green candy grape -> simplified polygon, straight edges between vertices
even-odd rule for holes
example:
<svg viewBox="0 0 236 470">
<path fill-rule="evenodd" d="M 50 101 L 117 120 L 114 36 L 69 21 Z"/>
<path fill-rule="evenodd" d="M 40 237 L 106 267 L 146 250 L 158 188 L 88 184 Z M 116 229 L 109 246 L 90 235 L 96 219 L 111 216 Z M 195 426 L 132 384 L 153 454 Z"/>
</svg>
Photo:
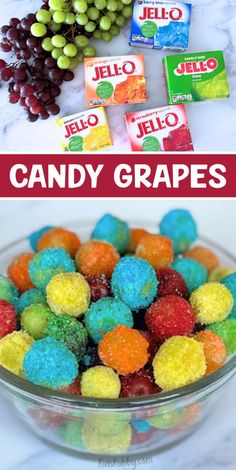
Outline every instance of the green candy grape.
<svg viewBox="0 0 236 470">
<path fill-rule="evenodd" d="M 73 25 L 74 24 L 76 20 L 75 19 L 75 14 L 71 12 L 67 12 L 69 13 L 66 13 L 64 22 L 69 25 Z"/>
<path fill-rule="evenodd" d="M 66 44 L 66 38 L 65 40 L 64 36 L 60 35 L 54 35 L 52 38 L 52 45 L 55 47 L 61 48 L 65 46 Z"/>
<path fill-rule="evenodd" d="M 83 26 L 87 24 L 88 20 L 88 18 L 86 14 L 82 13 L 81 14 L 77 14 L 76 17 L 76 21 L 79 25 Z"/>
<path fill-rule="evenodd" d="M 125 19 L 126 20 L 124 16 L 120 15 L 119 14 L 116 18 L 115 22 L 118 27 L 123 27 L 125 23 Z"/>
<path fill-rule="evenodd" d="M 87 46 L 83 49 L 84 58 L 85 57 L 95 57 L 96 55 L 96 50 L 93 46 L 89 45 Z"/>
<path fill-rule="evenodd" d="M 49 0 L 49 7 L 56 11 L 57 10 L 63 10 L 65 6 L 65 4 L 64 0 Z"/>
<path fill-rule="evenodd" d="M 52 43 L 51 38 L 46 38 L 42 41 L 41 45 L 44 50 L 48 52 L 51 52 L 53 50 L 53 46 Z"/>
<path fill-rule="evenodd" d="M 63 55 L 63 48 L 54 48 L 51 53 L 52 57 L 56 60 L 62 55 Z"/>
<path fill-rule="evenodd" d="M 95 0 L 94 2 L 94 6 L 99 10 L 104 10 L 106 6 L 106 0 Z"/>
<path fill-rule="evenodd" d="M 95 30 L 93 34 L 94 39 L 98 40 L 102 38 L 101 37 L 102 34 L 100 30 Z"/>
<path fill-rule="evenodd" d="M 88 6 L 86 1 L 84 0 L 76 0 L 74 3 L 74 8 L 76 12 L 81 13 L 85 13 L 87 10 Z"/>
<path fill-rule="evenodd" d="M 101 34 L 101 38 L 106 42 L 110 42 L 112 38 L 112 34 L 108 31 L 103 31 Z"/>
<path fill-rule="evenodd" d="M 55 23 L 59 23 L 59 24 L 64 22 L 66 17 L 66 14 L 62 11 L 55 11 L 53 15 L 53 20 Z"/>
<path fill-rule="evenodd" d="M 66 55 L 62 55 L 58 58 L 57 62 L 57 66 L 61 69 L 69 69 L 70 67 L 70 60 Z"/>
<path fill-rule="evenodd" d="M 63 50 L 65 56 L 70 57 L 68 58 L 72 57 L 75 57 L 77 54 L 77 47 L 72 43 L 67 43 Z"/>
<path fill-rule="evenodd" d="M 102 30 L 107 31 L 110 29 L 111 25 L 111 21 L 109 17 L 107 16 L 103 16 L 100 20 L 99 25 Z"/>
<path fill-rule="evenodd" d="M 114 25 L 112 25 L 109 31 L 112 35 L 113 36 L 118 36 L 120 32 L 120 28 L 118 26 Z"/>
<path fill-rule="evenodd" d="M 116 18 L 116 14 L 113 12 L 109 11 L 106 13 L 106 17 L 107 15 L 110 19 L 112 23 L 114 23 Z"/>
<path fill-rule="evenodd" d="M 126 19 L 131 17 L 132 15 L 133 9 L 132 7 L 127 5 L 127 6 L 124 7 L 122 11 L 122 14 Z"/>
<path fill-rule="evenodd" d="M 98 19 L 99 15 L 99 11 L 94 7 L 89 7 L 87 11 L 87 15 L 89 19 L 94 21 Z"/>
<path fill-rule="evenodd" d="M 51 21 L 51 16 L 52 16 L 50 12 L 46 10 L 39 10 L 36 15 L 36 18 L 39 23 L 47 24 L 48 23 Z"/>
<path fill-rule="evenodd" d="M 84 35 L 79 35 L 77 36 L 76 36 L 74 40 L 75 44 L 78 48 L 82 48 L 86 47 L 89 43 L 89 42 L 88 38 Z"/>
<path fill-rule="evenodd" d="M 43 37 L 47 32 L 47 28 L 44 24 L 38 23 L 34 23 L 31 27 L 31 34 L 36 37 Z"/>
<path fill-rule="evenodd" d="M 96 28 L 96 24 L 92 21 L 90 21 L 86 24 L 84 29 L 88 32 L 93 32 Z"/>
<path fill-rule="evenodd" d="M 108 0 L 107 3 L 106 7 L 108 11 L 115 12 L 117 9 L 118 5 L 116 0 Z"/>
</svg>

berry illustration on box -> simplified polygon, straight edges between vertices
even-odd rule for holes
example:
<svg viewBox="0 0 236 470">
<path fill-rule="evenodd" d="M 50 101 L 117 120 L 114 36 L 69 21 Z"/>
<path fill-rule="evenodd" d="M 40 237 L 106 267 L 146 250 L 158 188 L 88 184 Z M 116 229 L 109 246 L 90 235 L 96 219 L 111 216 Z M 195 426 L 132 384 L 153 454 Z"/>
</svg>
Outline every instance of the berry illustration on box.
<svg viewBox="0 0 236 470">
<path fill-rule="evenodd" d="M 111 105 L 131 103 L 141 103 L 146 101 L 146 88 L 144 72 L 144 59 L 142 55 L 130 55 L 126 56 L 101 57 L 90 59 L 84 59 L 86 96 L 86 101 L 87 107 L 92 107 L 100 105 L 106 106 Z"/>
<path fill-rule="evenodd" d="M 139 46 L 160 49 L 172 49 L 183 50 L 187 49 L 189 40 L 189 35 L 191 16 L 191 4 L 176 2 L 170 2 L 151 0 L 136 0 L 134 5 L 130 37 L 130 46 Z"/>
<path fill-rule="evenodd" d="M 223 53 L 222 51 L 213 51 L 209 52 L 183 54 L 164 57 L 163 61 L 169 102 L 174 104 L 208 100 L 224 99 L 229 97 L 229 90 Z"/>
<path fill-rule="evenodd" d="M 150 152 L 157 151 L 193 151 L 193 146 L 184 105 L 169 106 L 126 114 L 125 116 L 127 128 L 131 145 L 132 151 L 146 151 Z"/>
</svg>

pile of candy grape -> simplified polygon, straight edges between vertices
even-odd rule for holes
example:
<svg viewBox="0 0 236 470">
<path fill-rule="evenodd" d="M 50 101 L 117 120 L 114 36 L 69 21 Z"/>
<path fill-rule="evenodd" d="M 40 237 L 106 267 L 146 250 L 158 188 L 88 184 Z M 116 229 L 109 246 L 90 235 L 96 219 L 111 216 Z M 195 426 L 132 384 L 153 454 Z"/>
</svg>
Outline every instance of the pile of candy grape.
<svg viewBox="0 0 236 470">
<path fill-rule="evenodd" d="M 161 221 L 158 234 L 149 233 L 141 228 L 129 228 L 127 223 L 109 214 L 104 215 L 96 224 L 89 240 L 83 243 L 75 233 L 62 228 L 45 227 L 30 235 L 29 240 L 32 251 L 21 254 L 13 259 L 8 267 L 8 277 L 0 275 L 0 365 L 33 383 L 79 395 L 100 398 L 135 397 L 172 390 L 192 383 L 222 367 L 228 356 L 236 352 L 236 273 L 233 268 L 220 266 L 218 257 L 211 249 L 200 245 L 189 247 L 197 238 L 196 222 L 187 210 L 175 209 L 167 213 Z"/>
<path fill-rule="evenodd" d="M 96 57 L 96 49 L 89 42 L 89 38 L 100 39 L 106 41 L 111 41 L 112 37 L 118 35 L 127 18 L 132 16 L 132 0 L 43 0 L 43 4 L 38 12 L 29 14 L 21 20 L 17 18 L 10 19 L 9 24 L 1 27 L 0 32 L 2 39 L 0 45 L 0 50 L 11 55 L 12 61 L 8 63 L 0 58 L 0 81 L 8 82 L 9 102 L 13 104 L 19 104 L 26 112 L 28 121 L 35 122 L 39 118 L 44 120 L 60 112 L 60 107 L 56 104 L 55 99 L 61 92 L 60 87 L 64 81 L 73 80 L 74 76 L 73 70 L 86 57 Z"/>
</svg>

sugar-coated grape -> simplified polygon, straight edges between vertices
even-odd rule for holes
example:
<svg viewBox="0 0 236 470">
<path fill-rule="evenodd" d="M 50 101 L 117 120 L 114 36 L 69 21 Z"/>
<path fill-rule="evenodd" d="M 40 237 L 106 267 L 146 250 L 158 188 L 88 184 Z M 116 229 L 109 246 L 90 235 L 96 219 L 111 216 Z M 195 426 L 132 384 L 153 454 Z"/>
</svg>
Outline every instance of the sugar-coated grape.
<svg viewBox="0 0 236 470">
<path fill-rule="evenodd" d="M 78 14 L 76 16 L 76 21 L 79 25 L 84 26 L 86 23 L 87 25 L 88 20 L 88 16 L 86 14 L 82 13 Z"/>
<path fill-rule="evenodd" d="M 67 56 L 63 54 L 63 55 L 60 56 L 57 61 L 57 66 L 61 69 L 68 69 L 70 66 L 70 60 Z"/>
<path fill-rule="evenodd" d="M 44 10 L 39 10 L 36 15 L 36 18 L 39 23 L 47 24 L 48 23 L 51 21 L 51 12 L 43 9 Z"/>
<path fill-rule="evenodd" d="M 83 53 L 85 57 L 95 57 L 96 55 L 96 50 L 93 46 L 89 45 L 87 46 L 83 49 Z"/>
<path fill-rule="evenodd" d="M 111 25 L 111 21 L 109 17 L 107 16 L 103 16 L 100 20 L 99 25 L 102 30 L 107 31 L 110 29 Z"/>
<path fill-rule="evenodd" d="M 66 44 L 66 38 L 65 40 L 64 36 L 60 35 L 54 35 L 52 38 L 52 44 L 54 47 L 63 48 Z"/>
<path fill-rule="evenodd" d="M 45 25 L 40 23 L 34 23 L 31 27 L 31 34 L 36 37 L 42 37 L 47 33 L 47 29 Z"/>
<path fill-rule="evenodd" d="M 63 50 L 65 56 L 71 57 L 75 57 L 77 53 L 77 49 L 75 45 L 72 43 L 67 43 Z"/>
<path fill-rule="evenodd" d="M 87 10 L 88 6 L 86 1 L 84 0 L 76 0 L 74 3 L 74 8 L 76 12 L 81 13 L 85 13 Z"/>
<path fill-rule="evenodd" d="M 99 11 L 94 7 L 89 7 L 87 11 L 87 15 L 89 19 L 94 21 L 98 19 L 99 17 Z"/>
</svg>

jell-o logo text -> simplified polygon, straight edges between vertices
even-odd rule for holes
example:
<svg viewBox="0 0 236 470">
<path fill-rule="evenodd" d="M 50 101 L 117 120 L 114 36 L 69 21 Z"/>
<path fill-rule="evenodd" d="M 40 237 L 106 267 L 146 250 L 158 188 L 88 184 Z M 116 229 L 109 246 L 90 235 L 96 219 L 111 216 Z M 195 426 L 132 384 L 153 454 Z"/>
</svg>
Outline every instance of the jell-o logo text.
<svg viewBox="0 0 236 470">
<path fill-rule="evenodd" d="M 82 119 L 82 118 L 71 123 L 67 125 L 65 125 L 65 131 L 66 129 L 65 138 L 67 139 L 71 137 L 71 136 L 79 133 L 89 128 L 90 127 L 95 127 L 98 123 L 99 120 L 97 115 L 93 114 L 90 114 L 86 120 Z"/>
<path fill-rule="evenodd" d="M 175 75 L 185 75 L 199 73 L 209 73 L 216 69 L 218 65 L 218 61 L 214 58 L 210 58 L 205 61 L 199 60 L 201 61 L 183 62 L 177 65 L 179 66 L 174 70 Z"/>
<path fill-rule="evenodd" d="M 135 67 L 136 69 L 135 63 L 131 61 L 125 61 L 120 67 L 117 63 L 106 65 L 100 66 L 96 66 L 94 69 L 95 74 L 92 78 L 93 81 L 95 81 L 106 78 L 118 76 L 123 74 L 128 75 L 133 74 L 135 71 Z"/>
<path fill-rule="evenodd" d="M 167 20 L 169 19 L 173 21 L 179 21 L 182 17 L 182 11 L 181 9 L 176 7 L 169 10 L 165 10 L 167 9 L 163 7 L 162 8 L 158 7 L 157 8 L 153 7 L 144 7 L 142 11 L 142 13 L 139 17 L 140 20 Z"/>
<path fill-rule="evenodd" d="M 140 122 L 137 124 L 138 130 L 139 131 L 136 135 L 137 138 L 141 138 L 145 135 L 146 135 L 159 131 L 166 129 L 168 127 L 174 127 L 178 124 L 179 120 L 178 115 L 175 113 L 171 112 L 162 117 L 156 117 Z"/>
</svg>

